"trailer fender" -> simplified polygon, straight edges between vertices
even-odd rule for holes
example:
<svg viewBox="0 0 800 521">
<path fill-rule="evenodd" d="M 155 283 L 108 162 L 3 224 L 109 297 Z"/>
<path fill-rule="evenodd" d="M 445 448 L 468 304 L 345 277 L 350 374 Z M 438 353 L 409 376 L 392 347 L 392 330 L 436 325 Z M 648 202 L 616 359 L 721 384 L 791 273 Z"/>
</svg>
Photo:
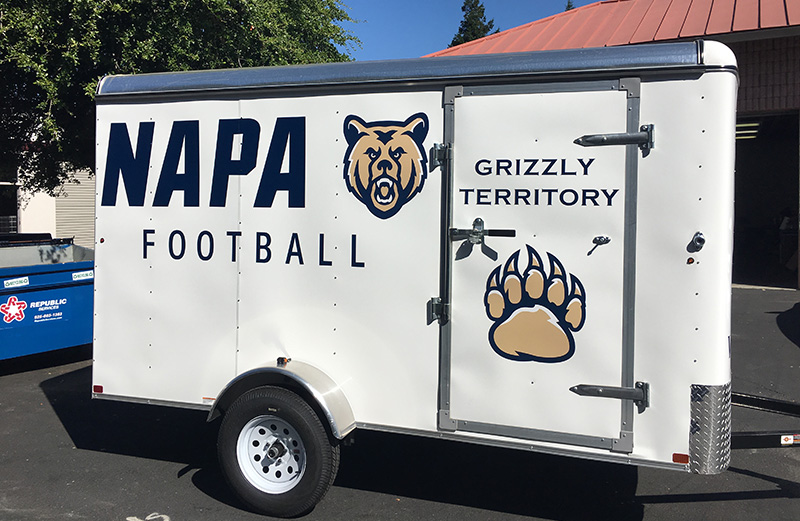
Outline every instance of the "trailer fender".
<svg viewBox="0 0 800 521">
<path fill-rule="evenodd" d="M 239 375 L 224 388 L 215 401 L 207 420 L 211 421 L 220 416 L 242 394 L 254 388 L 270 385 L 287 388 L 300 394 L 316 411 L 320 418 L 326 419 L 332 435 L 337 439 L 344 439 L 355 427 L 355 418 L 351 407 L 341 388 L 326 374 L 319 369 L 305 362 L 281 359 L 268 366 L 260 367 Z"/>
</svg>

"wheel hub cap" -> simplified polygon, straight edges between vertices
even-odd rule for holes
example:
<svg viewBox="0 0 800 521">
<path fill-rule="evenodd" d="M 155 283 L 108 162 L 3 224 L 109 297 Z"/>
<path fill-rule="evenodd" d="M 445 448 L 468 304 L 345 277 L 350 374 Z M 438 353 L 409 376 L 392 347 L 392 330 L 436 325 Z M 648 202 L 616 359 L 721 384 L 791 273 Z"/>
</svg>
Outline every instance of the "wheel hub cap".
<svg viewBox="0 0 800 521">
<path fill-rule="evenodd" d="M 286 492 L 296 486 L 305 471 L 306 451 L 303 442 L 294 427 L 282 419 L 272 415 L 263 415 L 255 418 L 246 424 L 239 436 L 237 444 L 237 456 L 239 465 L 248 481 L 262 492 L 278 494 Z"/>
</svg>

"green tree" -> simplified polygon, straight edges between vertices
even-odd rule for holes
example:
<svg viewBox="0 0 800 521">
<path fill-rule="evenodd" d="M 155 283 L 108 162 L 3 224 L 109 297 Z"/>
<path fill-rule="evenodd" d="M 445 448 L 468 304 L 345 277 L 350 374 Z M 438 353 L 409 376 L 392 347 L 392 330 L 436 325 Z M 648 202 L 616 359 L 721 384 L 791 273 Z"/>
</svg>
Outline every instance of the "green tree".
<svg viewBox="0 0 800 521">
<path fill-rule="evenodd" d="M 484 37 L 491 33 L 494 26 L 494 19 L 486 20 L 484 6 L 480 0 L 464 0 L 461 10 L 464 14 L 458 30 L 448 47 L 451 47 Z"/>
<path fill-rule="evenodd" d="M 105 75 L 168 71 L 342 61 L 350 60 L 347 50 L 360 42 L 340 24 L 351 19 L 339 0 L 0 0 L 0 120 L 0 181 L 13 181 L 16 177 L 27 190 L 54 193 L 75 169 L 92 168 L 94 161 L 94 95 L 99 78 Z"/>
<path fill-rule="evenodd" d="M 574 6 L 572 0 L 568 0 L 565 7 L 565 11 L 568 11 L 574 9 Z"/>
</svg>

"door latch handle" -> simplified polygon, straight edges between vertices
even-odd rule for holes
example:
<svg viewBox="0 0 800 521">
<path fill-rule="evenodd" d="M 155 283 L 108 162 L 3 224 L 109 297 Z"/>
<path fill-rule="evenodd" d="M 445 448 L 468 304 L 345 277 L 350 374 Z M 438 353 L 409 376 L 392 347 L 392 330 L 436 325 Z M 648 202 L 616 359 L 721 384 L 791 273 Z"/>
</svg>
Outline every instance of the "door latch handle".
<svg viewBox="0 0 800 521">
<path fill-rule="evenodd" d="M 587 254 L 587 256 L 591 255 L 597 247 L 607 244 L 611 242 L 611 238 L 607 236 L 596 236 L 592 241 L 594 245 L 591 250 Z"/>
<path fill-rule="evenodd" d="M 644 382 L 636 382 L 634 387 L 630 388 L 626 387 L 616 387 L 582 384 L 573 386 L 568 390 L 580 396 L 601 397 L 633 401 L 636 406 L 639 413 L 642 413 L 650 404 L 650 387 L 648 383 Z"/>
<path fill-rule="evenodd" d="M 655 147 L 655 139 L 654 135 L 655 131 L 653 124 L 641 125 L 639 132 L 595 134 L 582 136 L 574 140 L 574 143 L 586 147 L 634 144 L 638 146 L 645 154 Z"/>
<path fill-rule="evenodd" d="M 472 229 L 462 229 L 450 228 L 450 237 L 451 241 L 456 241 L 463 240 L 463 242 L 456 252 L 455 260 L 460 260 L 470 255 L 474 246 L 480 244 L 482 253 L 494 261 L 497 260 L 498 254 L 485 243 L 485 236 L 510 237 L 516 237 L 516 231 L 512 229 L 485 229 L 484 221 L 480 218 L 476 218 L 473 222 Z"/>
<path fill-rule="evenodd" d="M 705 246 L 706 240 L 703 234 L 698 231 L 694 235 L 687 247 L 687 251 L 690 253 L 696 253 L 700 251 Z"/>
</svg>

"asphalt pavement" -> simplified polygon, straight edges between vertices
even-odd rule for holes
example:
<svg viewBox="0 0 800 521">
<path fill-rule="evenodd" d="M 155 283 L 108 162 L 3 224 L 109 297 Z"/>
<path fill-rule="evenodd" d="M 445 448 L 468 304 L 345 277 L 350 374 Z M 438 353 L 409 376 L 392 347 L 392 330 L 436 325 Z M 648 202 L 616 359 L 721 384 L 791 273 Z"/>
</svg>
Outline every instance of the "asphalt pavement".
<svg viewBox="0 0 800 521">
<path fill-rule="evenodd" d="M 340 474 L 327 496 L 305 520 L 500 520 L 523 519 L 572 520 L 612 519 L 619 520 L 800 520 L 800 448 L 734 449 L 730 469 L 719 476 L 701 476 L 678 472 L 602 463 L 430 439 L 358 431 L 353 445 L 343 447 Z M 225 486 L 215 459 L 216 424 L 207 424 L 205 412 L 153 406 L 91 400 L 91 346 L 0 362 L 0 521 L 83 519 L 102 521 L 184 521 L 269 519 L 246 511 Z M 736 287 L 733 296 L 733 391 L 800 403 L 800 291 Z M 777 430 L 800 433 L 800 419 L 734 407 L 733 426 L 735 431 Z"/>
</svg>

